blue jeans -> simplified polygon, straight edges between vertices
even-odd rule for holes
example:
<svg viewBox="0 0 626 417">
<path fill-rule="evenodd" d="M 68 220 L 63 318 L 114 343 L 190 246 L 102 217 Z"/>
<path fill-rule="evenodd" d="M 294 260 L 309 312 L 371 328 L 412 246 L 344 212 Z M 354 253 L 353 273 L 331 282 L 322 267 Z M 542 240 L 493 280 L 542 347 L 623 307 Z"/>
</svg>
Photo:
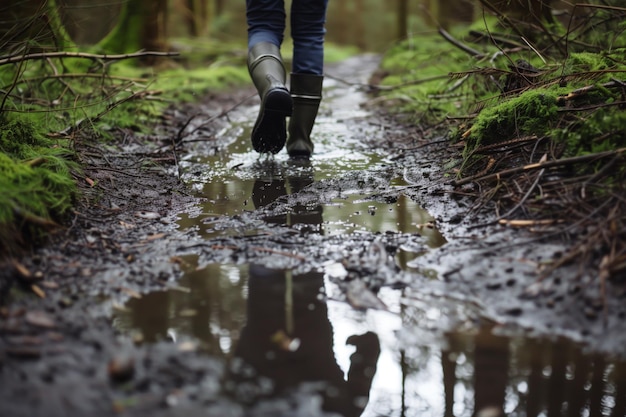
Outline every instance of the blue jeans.
<svg viewBox="0 0 626 417">
<path fill-rule="evenodd" d="M 323 53 L 326 12 L 328 0 L 293 0 L 290 13 L 291 34 L 294 46 L 292 73 L 323 75 Z M 283 40 L 286 23 L 286 16 L 284 0 L 246 0 L 246 12 L 248 28 L 248 44 L 249 48 L 260 42 L 269 42 L 280 47 Z"/>
</svg>

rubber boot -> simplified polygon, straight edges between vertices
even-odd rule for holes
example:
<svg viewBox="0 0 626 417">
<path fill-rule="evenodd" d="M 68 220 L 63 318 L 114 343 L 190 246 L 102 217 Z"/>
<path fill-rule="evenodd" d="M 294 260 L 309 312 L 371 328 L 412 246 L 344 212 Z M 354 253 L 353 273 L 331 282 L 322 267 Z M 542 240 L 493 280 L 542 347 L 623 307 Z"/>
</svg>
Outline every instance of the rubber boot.
<svg viewBox="0 0 626 417">
<path fill-rule="evenodd" d="M 313 151 L 314 146 L 310 136 L 315 122 L 322 97 L 322 90 L 323 76 L 319 75 L 305 74 L 291 74 L 291 95 L 293 99 L 293 114 L 289 122 L 288 129 L 287 152 L 293 158 L 309 159 Z"/>
<path fill-rule="evenodd" d="M 260 42 L 251 47 L 248 54 L 248 67 L 251 78 L 261 98 L 260 110 L 252 132 L 251 139 L 254 150 L 260 153 L 278 153 L 283 147 L 286 140 L 286 117 L 292 114 L 293 101 L 289 92 L 285 85 L 286 79 L 286 73 L 279 48 L 274 44 L 267 42 Z"/>
</svg>

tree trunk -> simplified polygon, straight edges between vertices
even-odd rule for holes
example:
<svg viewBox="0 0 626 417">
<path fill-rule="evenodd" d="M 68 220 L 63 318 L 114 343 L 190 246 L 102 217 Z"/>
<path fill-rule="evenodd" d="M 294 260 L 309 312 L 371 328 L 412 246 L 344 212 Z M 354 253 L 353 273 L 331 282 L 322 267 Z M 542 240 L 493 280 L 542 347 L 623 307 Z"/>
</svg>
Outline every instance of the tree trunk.
<svg viewBox="0 0 626 417">
<path fill-rule="evenodd" d="M 119 23 L 113 30 L 99 45 L 106 53 L 131 53 L 139 50 L 162 51 L 167 50 L 167 34 L 166 30 L 167 10 L 167 0 L 128 0 L 121 14 Z M 151 65 L 153 58 L 147 58 L 146 63 Z"/>
<path fill-rule="evenodd" d="M 210 7 L 209 0 L 185 0 L 185 19 L 190 35 L 196 37 L 203 36 L 207 34 L 210 15 Z"/>
<path fill-rule="evenodd" d="M 474 1 L 470 0 L 423 0 L 422 5 L 427 15 L 425 19 L 428 24 L 435 27 L 441 27 L 447 30 L 453 25 L 457 23 L 472 23 L 474 16 Z"/>
<path fill-rule="evenodd" d="M 355 39 L 353 43 L 361 49 L 366 49 L 365 34 L 365 28 L 363 18 L 365 14 L 364 0 L 355 0 L 355 9 L 354 14 L 355 20 L 354 24 L 355 32 Z"/>
<path fill-rule="evenodd" d="M 215 16 L 221 16 L 224 10 L 224 5 L 225 1 L 223 0 L 215 0 Z M 207 7 L 208 9 L 208 5 L 207 3 Z"/>
<path fill-rule="evenodd" d="M 406 38 L 408 34 L 408 0 L 397 0 L 397 30 L 398 28 L 397 36 L 398 40 L 402 40 Z"/>
<path fill-rule="evenodd" d="M 499 12 L 513 19 L 528 23 L 551 22 L 555 21 L 552 15 L 552 0 L 481 0 L 479 1 L 490 10 Z"/>
<path fill-rule="evenodd" d="M 37 52 L 45 50 L 65 50 L 71 48 L 73 44 L 63 25 L 59 12 L 59 8 L 55 0 L 24 0 L 8 6 L 0 6 L 0 16 L 0 50 L 5 54 Z"/>
</svg>

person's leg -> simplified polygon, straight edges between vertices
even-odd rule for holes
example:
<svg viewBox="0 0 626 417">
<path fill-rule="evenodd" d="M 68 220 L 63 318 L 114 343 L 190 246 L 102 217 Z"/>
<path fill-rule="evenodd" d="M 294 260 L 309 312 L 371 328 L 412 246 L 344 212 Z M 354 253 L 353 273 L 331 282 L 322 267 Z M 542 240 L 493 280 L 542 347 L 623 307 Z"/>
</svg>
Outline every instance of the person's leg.
<svg viewBox="0 0 626 417">
<path fill-rule="evenodd" d="M 290 17 L 291 25 L 291 33 L 293 40 L 294 47 L 293 56 L 293 65 L 292 72 L 298 74 L 306 74 L 323 75 L 324 42 L 325 32 L 326 11 L 328 0 L 293 0 Z"/>
<path fill-rule="evenodd" d="M 258 116 L 252 131 L 251 137 L 253 148 L 259 153 L 278 153 L 285 144 L 286 136 L 286 117 L 292 114 L 293 102 L 289 92 L 285 86 L 286 78 L 286 73 L 280 52 L 285 25 L 285 13 L 283 0 L 246 0 L 246 13 L 248 25 L 248 67 L 251 78 L 261 98 L 261 103 Z"/>
<path fill-rule="evenodd" d="M 287 148 L 289 155 L 296 158 L 309 158 L 313 151 L 313 143 L 310 136 L 322 97 L 325 24 L 327 4 L 328 0 L 293 0 L 291 12 L 291 29 L 294 46 L 291 80 L 291 93 L 294 103 L 293 114 L 289 122 Z"/>
<path fill-rule="evenodd" d="M 246 14 L 248 29 L 248 49 L 260 42 L 269 42 L 280 48 L 283 40 L 285 27 L 286 16 L 284 4 L 284 0 L 246 0 Z"/>
</svg>

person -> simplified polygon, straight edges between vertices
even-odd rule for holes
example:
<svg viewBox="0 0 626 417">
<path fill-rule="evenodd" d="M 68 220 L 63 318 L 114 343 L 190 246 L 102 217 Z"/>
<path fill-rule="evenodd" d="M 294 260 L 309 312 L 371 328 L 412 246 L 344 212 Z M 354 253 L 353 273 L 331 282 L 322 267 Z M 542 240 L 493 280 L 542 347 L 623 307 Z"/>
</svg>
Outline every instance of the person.
<svg viewBox="0 0 626 417">
<path fill-rule="evenodd" d="M 246 16 L 248 28 L 248 67 L 251 79 L 257 90 L 261 100 L 259 113 L 252 131 L 251 139 L 254 150 L 260 153 L 277 154 L 285 145 L 291 158 L 307 159 L 311 156 L 314 146 L 310 137 L 322 97 L 325 24 L 328 0 L 293 0 L 290 12 L 291 35 L 293 42 L 292 70 L 290 76 L 290 89 L 286 88 L 286 69 L 280 52 L 286 25 L 286 14 L 284 0 L 246 0 Z M 286 123 L 286 117 L 290 117 L 288 127 Z"/>
<path fill-rule="evenodd" d="M 325 411 L 338 413 L 343 417 L 359 417 L 367 405 L 380 353 L 380 340 L 374 332 L 352 335 L 344 341 L 356 349 L 350 357 L 349 369 L 346 376 L 335 358 L 333 326 L 329 319 L 327 302 L 324 296 L 324 273 L 315 270 L 297 274 L 287 269 L 274 269 L 251 262 L 249 269 L 246 316 L 246 323 L 241 331 L 227 378 L 226 391 L 233 395 L 238 402 L 252 406 L 270 398 L 278 398 L 300 390 L 308 395 L 313 394 L 321 401 L 320 407 Z M 313 182 L 313 173 L 310 169 L 298 171 L 298 175 L 281 179 L 276 177 L 257 179 L 254 184 L 251 199 L 256 210 L 267 207 L 290 192 L 297 193 Z M 264 218 L 267 223 L 310 229 L 312 233 L 322 233 L 323 213 L 321 205 L 295 204 L 289 213 L 270 213 Z M 271 415 L 280 416 L 294 415 L 291 408 Z"/>
</svg>

